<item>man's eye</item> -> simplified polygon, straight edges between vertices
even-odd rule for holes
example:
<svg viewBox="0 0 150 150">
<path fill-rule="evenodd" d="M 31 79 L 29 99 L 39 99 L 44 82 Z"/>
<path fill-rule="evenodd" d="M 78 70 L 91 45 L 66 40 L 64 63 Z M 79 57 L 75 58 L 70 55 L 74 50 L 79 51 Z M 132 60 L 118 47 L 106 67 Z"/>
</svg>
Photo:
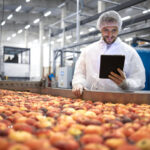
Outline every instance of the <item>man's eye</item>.
<svg viewBox="0 0 150 150">
<path fill-rule="evenodd" d="M 106 32 L 108 32 L 108 30 L 106 29 L 103 30 Z"/>
<path fill-rule="evenodd" d="M 112 31 L 112 32 L 116 32 L 118 30 L 115 29 L 113 30 Z"/>
</svg>

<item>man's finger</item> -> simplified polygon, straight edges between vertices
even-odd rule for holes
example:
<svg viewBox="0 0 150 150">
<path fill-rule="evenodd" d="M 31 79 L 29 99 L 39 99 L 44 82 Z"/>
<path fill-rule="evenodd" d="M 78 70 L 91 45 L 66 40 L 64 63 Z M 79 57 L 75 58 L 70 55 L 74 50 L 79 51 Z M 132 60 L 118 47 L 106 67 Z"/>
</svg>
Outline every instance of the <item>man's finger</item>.
<svg viewBox="0 0 150 150">
<path fill-rule="evenodd" d="M 123 77 L 125 80 L 125 75 L 123 71 L 119 68 L 117 68 L 117 70 L 120 74 L 122 78 Z"/>
<path fill-rule="evenodd" d="M 122 81 L 119 79 L 114 77 L 114 76 L 111 75 L 107 76 L 117 84 L 118 84 L 119 86 Z"/>
<path fill-rule="evenodd" d="M 117 74 L 113 72 L 110 73 L 110 74 L 118 79 L 122 81 L 124 80 L 122 77 Z"/>
</svg>

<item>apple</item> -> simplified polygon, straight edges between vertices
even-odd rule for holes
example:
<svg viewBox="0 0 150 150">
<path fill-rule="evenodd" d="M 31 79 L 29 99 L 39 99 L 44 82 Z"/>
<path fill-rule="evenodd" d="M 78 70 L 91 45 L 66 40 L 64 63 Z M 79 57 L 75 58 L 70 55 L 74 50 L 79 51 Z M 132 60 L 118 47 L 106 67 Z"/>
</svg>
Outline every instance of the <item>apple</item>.
<svg viewBox="0 0 150 150">
<path fill-rule="evenodd" d="M 136 142 L 137 142 L 141 140 L 146 138 L 150 139 L 150 132 L 149 132 L 145 130 L 139 130 L 137 131 L 128 138 Z"/>
<path fill-rule="evenodd" d="M 150 139 L 143 139 L 139 141 L 136 143 L 136 146 L 142 150 L 150 150 Z"/>
<path fill-rule="evenodd" d="M 103 141 L 102 137 L 97 134 L 85 134 L 80 138 L 80 142 L 84 145 L 84 144 L 93 143 L 102 143 Z"/>
<path fill-rule="evenodd" d="M 18 131 L 24 131 L 32 133 L 34 133 L 35 129 L 34 127 L 29 125 L 25 123 L 15 123 L 13 126 L 13 127 L 16 131 L 20 130 Z"/>
<path fill-rule="evenodd" d="M 75 109 L 73 108 L 64 108 L 62 112 L 63 113 L 67 115 L 71 115 L 71 114 L 75 113 Z"/>
<path fill-rule="evenodd" d="M 102 126 L 93 125 L 89 125 L 85 127 L 84 132 L 86 134 L 97 134 L 102 135 L 104 132 L 104 128 L 100 127 Z"/>
<path fill-rule="evenodd" d="M 8 140 L 5 138 L 0 137 L 0 150 L 6 150 L 8 147 Z"/>
<path fill-rule="evenodd" d="M 96 143 L 91 143 L 84 145 L 84 146 L 82 150 L 111 150 L 109 148 L 103 145 Z"/>
<path fill-rule="evenodd" d="M 22 144 L 17 143 L 12 145 L 7 149 L 10 150 L 32 150 L 30 148 L 23 144 Z"/>
<path fill-rule="evenodd" d="M 52 131 L 48 129 L 44 128 L 40 128 L 42 129 L 38 129 L 35 131 L 35 135 L 39 138 L 49 138 L 51 134 Z"/>
<path fill-rule="evenodd" d="M 82 132 L 79 128 L 71 127 L 68 129 L 68 133 L 74 136 L 78 136 L 82 134 Z"/>
<path fill-rule="evenodd" d="M 120 146 L 116 149 L 119 150 L 142 150 L 137 147 L 138 146 L 128 144 L 124 144 Z"/>
<path fill-rule="evenodd" d="M 23 142 L 27 140 L 28 139 L 34 138 L 32 137 L 34 136 L 30 133 L 25 131 L 15 131 L 11 130 L 8 136 L 8 138 L 14 141 L 19 142 Z"/>
<path fill-rule="evenodd" d="M 48 139 L 41 138 L 43 139 L 32 138 L 32 139 L 25 141 L 25 143 L 24 144 L 28 146 L 30 149 L 35 150 L 41 149 L 42 150 L 50 147 L 50 144 Z"/>
<path fill-rule="evenodd" d="M 71 135 L 62 133 L 61 132 L 57 132 L 57 133 L 52 134 L 50 138 L 50 140 L 51 144 L 57 148 L 64 150 L 77 150 L 79 148 L 79 144 L 74 139 Z"/>
<path fill-rule="evenodd" d="M 117 149 L 120 145 L 122 145 L 126 143 L 126 140 L 122 138 L 109 138 L 111 139 L 107 139 L 105 142 L 106 145 L 113 149 Z"/>
</svg>

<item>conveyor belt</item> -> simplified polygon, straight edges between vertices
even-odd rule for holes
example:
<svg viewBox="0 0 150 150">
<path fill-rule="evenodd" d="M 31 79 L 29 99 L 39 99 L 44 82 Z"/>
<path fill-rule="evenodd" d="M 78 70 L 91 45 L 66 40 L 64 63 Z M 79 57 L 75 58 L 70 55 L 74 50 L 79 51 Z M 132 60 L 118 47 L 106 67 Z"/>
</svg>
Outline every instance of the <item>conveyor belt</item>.
<svg viewBox="0 0 150 150">
<path fill-rule="evenodd" d="M 127 92 L 115 92 L 109 91 L 109 92 L 91 91 L 84 91 L 82 97 L 79 98 L 86 100 L 99 101 L 105 102 L 120 103 L 125 103 L 123 104 L 129 103 L 146 104 L 150 104 L 150 91 L 145 91 Z M 3 89 L 15 90 L 22 91 L 26 91 L 38 93 L 43 94 L 49 94 L 55 96 L 60 96 L 72 98 L 76 98 L 72 92 L 71 89 L 67 89 L 51 88 L 46 88 L 42 87 L 42 83 L 40 82 L 29 82 L 11 81 L 0 81 L 0 88 Z"/>
</svg>

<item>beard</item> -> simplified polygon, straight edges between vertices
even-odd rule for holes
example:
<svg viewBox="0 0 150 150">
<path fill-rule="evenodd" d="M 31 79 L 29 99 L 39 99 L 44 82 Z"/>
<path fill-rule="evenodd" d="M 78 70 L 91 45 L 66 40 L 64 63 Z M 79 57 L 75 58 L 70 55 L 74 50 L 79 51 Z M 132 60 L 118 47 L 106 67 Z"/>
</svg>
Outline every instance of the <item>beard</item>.
<svg viewBox="0 0 150 150">
<path fill-rule="evenodd" d="M 118 37 L 113 36 L 109 38 L 108 36 L 104 36 L 103 39 L 107 44 L 111 44 L 114 43 L 117 38 Z"/>
</svg>

